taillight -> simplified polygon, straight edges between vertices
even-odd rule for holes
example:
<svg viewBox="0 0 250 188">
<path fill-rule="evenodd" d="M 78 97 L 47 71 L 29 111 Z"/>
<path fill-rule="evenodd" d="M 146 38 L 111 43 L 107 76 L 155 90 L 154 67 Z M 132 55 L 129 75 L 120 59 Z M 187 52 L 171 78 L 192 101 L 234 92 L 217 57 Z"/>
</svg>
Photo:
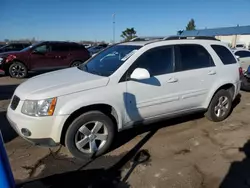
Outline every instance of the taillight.
<svg viewBox="0 0 250 188">
<path fill-rule="evenodd" d="M 239 75 L 242 76 L 243 75 L 243 71 L 242 67 L 239 67 Z"/>
<path fill-rule="evenodd" d="M 16 56 L 14 55 L 8 55 L 6 59 L 6 63 L 10 62 L 16 58 Z"/>
</svg>

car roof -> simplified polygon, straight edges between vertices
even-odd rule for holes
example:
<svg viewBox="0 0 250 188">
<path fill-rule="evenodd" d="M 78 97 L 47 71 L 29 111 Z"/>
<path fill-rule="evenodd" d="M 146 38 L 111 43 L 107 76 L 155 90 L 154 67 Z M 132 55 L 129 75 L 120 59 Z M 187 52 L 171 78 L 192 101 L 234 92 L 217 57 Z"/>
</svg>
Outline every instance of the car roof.
<svg viewBox="0 0 250 188">
<path fill-rule="evenodd" d="M 186 43 L 195 44 L 207 44 L 207 43 L 211 44 L 215 44 L 219 45 L 228 46 L 222 42 L 217 40 L 201 39 L 172 39 L 170 40 L 158 40 L 140 41 L 132 41 L 120 43 L 117 45 L 128 45 L 141 46 L 145 46 L 145 45 L 158 43 L 161 44 L 163 43 L 167 45 L 167 44 L 171 45 L 176 44 L 188 44 Z"/>
<path fill-rule="evenodd" d="M 143 46 L 149 43 L 150 42 L 154 42 L 152 41 L 131 41 L 129 42 L 124 42 L 117 44 L 120 45 L 131 45 L 134 46 L 132 45 L 137 46 Z"/>
</svg>

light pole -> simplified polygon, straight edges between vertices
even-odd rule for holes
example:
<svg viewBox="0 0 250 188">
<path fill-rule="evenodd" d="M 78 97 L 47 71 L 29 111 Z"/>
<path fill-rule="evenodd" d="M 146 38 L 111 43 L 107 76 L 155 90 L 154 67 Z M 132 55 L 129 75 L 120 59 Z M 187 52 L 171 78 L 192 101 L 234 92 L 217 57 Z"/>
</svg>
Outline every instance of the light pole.
<svg viewBox="0 0 250 188">
<path fill-rule="evenodd" d="M 112 15 L 113 19 L 113 43 L 115 43 L 115 14 Z"/>
</svg>

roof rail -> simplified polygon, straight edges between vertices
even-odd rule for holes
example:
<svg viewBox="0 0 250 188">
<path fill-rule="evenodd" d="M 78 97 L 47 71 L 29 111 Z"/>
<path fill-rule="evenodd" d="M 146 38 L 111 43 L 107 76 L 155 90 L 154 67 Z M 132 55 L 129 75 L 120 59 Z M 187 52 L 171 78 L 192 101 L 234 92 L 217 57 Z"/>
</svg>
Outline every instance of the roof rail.
<svg viewBox="0 0 250 188">
<path fill-rule="evenodd" d="M 130 40 L 131 41 L 143 41 L 158 40 L 162 40 L 166 37 L 162 36 L 146 36 L 144 37 L 136 37 Z"/>
<path fill-rule="evenodd" d="M 209 40 L 214 40 L 221 41 L 215 38 L 216 37 L 206 36 L 169 36 L 171 37 L 166 37 L 162 40 L 171 40 L 186 39 L 194 39 Z"/>
</svg>

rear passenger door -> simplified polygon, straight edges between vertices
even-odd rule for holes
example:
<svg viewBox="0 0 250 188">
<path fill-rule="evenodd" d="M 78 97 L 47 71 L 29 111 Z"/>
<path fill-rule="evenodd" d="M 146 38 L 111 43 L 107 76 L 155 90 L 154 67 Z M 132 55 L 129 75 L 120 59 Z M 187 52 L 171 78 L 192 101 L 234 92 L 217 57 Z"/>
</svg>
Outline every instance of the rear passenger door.
<svg viewBox="0 0 250 188">
<path fill-rule="evenodd" d="M 203 108 L 203 105 L 207 98 L 209 94 L 210 89 L 216 81 L 217 75 L 216 68 L 212 58 L 208 52 L 203 46 L 196 44 L 184 44 L 180 45 L 176 45 L 175 47 L 176 61 L 176 65 L 175 69 L 176 75 L 174 76 L 178 79 L 180 90 L 180 98 L 183 109 L 190 110 L 199 108 Z"/>
<path fill-rule="evenodd" d="M 56 68 L 62 68 L 69 67 L 70 63 L 68 58 L 69 54 L 69 45 L 68 45 L 65 43 L 51 43 L 51 55 L 55 58 L 52 66 Z"/>
</svg>

